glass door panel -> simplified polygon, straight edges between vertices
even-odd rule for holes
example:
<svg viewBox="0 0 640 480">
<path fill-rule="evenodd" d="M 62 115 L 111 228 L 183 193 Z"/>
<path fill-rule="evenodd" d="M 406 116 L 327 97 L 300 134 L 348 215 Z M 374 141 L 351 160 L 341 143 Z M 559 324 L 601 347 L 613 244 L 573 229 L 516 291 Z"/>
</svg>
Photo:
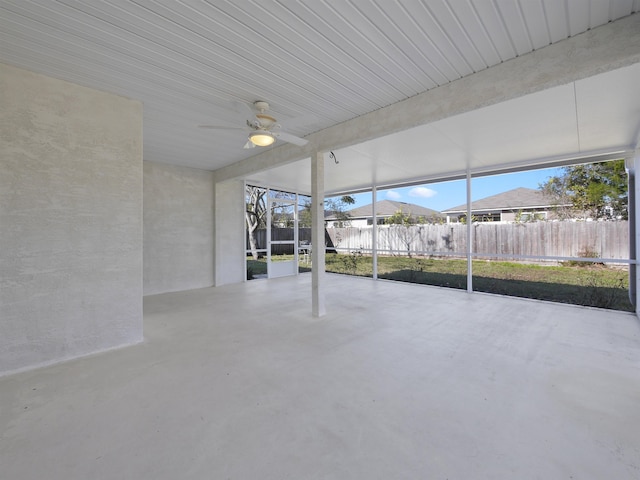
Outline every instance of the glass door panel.
<svg viewBox="0 0 640 480">
<path fill-rule="evenodd" d="M 298 244 L 298 269 L 299 273 L 311 271 L 312 264 L 311 259 L 311 252 L 312 248 L 311 241 L 311 196 L 298 195 Z"/>
<path fill-rule="evenodd" d="M 297 228 L 297 194 L 275 190 L 269 190 L 268 195 L 269 212 L 268 247 L 268 258 L 267 262 L 269 278 L 273 278 L 296 274 L 298 262 L 297 239 L 298 235 Z"/>
<path fill-rule="evenodd" d="M 246 236 L 245 240 L 246 256 L 246 279 L 251 280 L 267 277 L 267 210 L 267 189 L 262 187 L 247 185 L 245 189 L 245 224 Z"/>
</svg>

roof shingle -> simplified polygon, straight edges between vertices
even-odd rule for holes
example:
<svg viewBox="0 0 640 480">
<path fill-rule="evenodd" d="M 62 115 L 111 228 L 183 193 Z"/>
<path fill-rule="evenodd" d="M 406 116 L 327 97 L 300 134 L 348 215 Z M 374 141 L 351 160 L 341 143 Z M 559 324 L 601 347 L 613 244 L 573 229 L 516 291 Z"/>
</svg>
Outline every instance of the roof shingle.
<svg viewBox="0 0 640 480">
<path fill-rule="evenodd" d="M 552 199 L 539 190 L 521 187 L 514 189 L 491 196 L 472 202 L 471 207 L 471 211 L 493 211 L 516 210 L 527 208 L 548 208 L 554 206 Z M 442 212 L 446 214 L 455 213 L 463 213 L 467 211 L 467 203 L 444 210 Z"/>
<path fill-rule="evenodd" d="M 422 217 L 429 218 L 436 217 L 440 218 L 444 217 L 441 212 L 421 206 L 403 202 L 388 200 L 376 201 L 376 213 L 378 217 L 390 217 L 400 210 L 404 214 L 408 214 L 414 217 Z M 348 213 L 351 219 L 364 218 L 372 218 L 372 203 L 368 205 L 357 207 L 346 212 Z M 336 219 L 335 215 L 330 215 L 324 218 L 329 220 Z"/>
</svg>

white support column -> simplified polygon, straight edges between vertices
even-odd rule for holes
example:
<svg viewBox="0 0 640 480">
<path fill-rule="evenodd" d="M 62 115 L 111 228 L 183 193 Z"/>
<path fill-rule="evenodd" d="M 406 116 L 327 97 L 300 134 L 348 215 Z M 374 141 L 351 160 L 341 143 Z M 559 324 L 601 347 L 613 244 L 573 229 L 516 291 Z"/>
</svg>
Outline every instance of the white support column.
<svg viewBox="0 0 640 480">
<path fill-rule="evenodd" d="M 324 157 L 322 152 L 315 152 L 311 158 L 311 180 L 312 202 L 311 210 L 312 218 L 312 315 L 318 317 L 325 315 L 326 311 L 325 296 L 325 249 L 324 202 Z"/>
<path fill-rule="evenodd" d="M 295 203 L 293 212 L 294 220 L 294 249 L 293 247 L 294 255 L 294 261 L 296 268 L 295 275 L 299 275 L 300 271 L 299 264 L 300 239 L 299 238 L 299 212 L 300 204 L 299 195 L 296 191 L 295 198 Z"/>
<path fill-rule="evenodd" d="M 467 213 L 466 217 L 467 229 L 467 292 L 473 292 L 472 271 L 472 257 L 473 233 L 472 222 L 471 195 L 471 175 L 469 170 L 467 170 L 466 184 L 467 196 Z"/>
<path fill-rule="evenodd" d="M 640 229 L 636 228 L 640 219 L 640 182 L 637 181 L 636 173 L 640 170 L 640 149 L 636 149 L 634 157 L 631 161 L 630 175 L 634 181 L 630 181 L 629 189 L 633 188 L 633 192 L 630 191 L 629 200 L 630 200 L 629 209 L 630 234 L 630 250 L 631 260 L 637 260 L 638 247 L 640 244 Z M 640 269 L 635 265 L 630 265 L 630 273 L 634 274 L 634 278 L 630 278 L 630 296 L 630 300 L 635 300 L 635 308 L 636 314 L 640 319 L 640 306 L 638 301 L 637 292 L 631 290 L 636 290 L 638 285 L 640 285 Z"/>
<path fill-rule="evenodd" d="M 273 275 L 272 268 L 272 260 L 271 256 L 272 252 L 271 240 L 272 226 L 272 208 L 270 204 L 271 190 L 270 188 L 267 188 L 265 193 L 266 199 L 265 201 L 267 206 L 266 211 L 266 241 L 267 253 L 266 257 L 267 271 L 267 277 L 271 279 Z"/>
<path fill-rule="evenodd" d="M 378 231 L 377 224 L 377 211 L 376 207 L 377 199 L 377 187 L 374 185 L 372 189 L 372 255 L 372 269 L 373 267 L 372 275 L 374 280 L 377 280 L 378 276 L 378 265 L 377 242 L 377 235 Z"/>
</svg>

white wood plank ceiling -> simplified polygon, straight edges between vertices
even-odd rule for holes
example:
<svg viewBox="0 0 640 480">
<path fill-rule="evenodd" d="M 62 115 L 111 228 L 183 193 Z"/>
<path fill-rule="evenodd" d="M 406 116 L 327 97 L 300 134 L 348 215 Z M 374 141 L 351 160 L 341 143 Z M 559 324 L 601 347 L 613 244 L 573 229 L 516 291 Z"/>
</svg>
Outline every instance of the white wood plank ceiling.
<svg viewBox="0 0 640 480">
<path fill-rule="evenodd" d="M 132 1 L 0 0 L 0 62 L 87 86 L 144 101 L 144 160 L 215 170 L 256 154 L 256 150 L 243 150 L 246 132 L 229 130 L 207 130 L 196 128 L 200 124 L 242 126 L 246 117 L 236 111 L 231 101 L 267 100 L 285 130 L 301 137 L 365 114 L 639 11 L 640 0 L 254 0 L 236 1 L 138 0 Z M 458 128 L 472 128 L 468 122 L 457 125 L 439 124 L 430 130 L 435 143 L 446 129 L 449 138 L 461 135 Z M 411 174 L 411 164 L 400 165 L 390 162 L 389 182 Z M 332 185 L 335 190 L 361 185 L 361 180 Z M 364 153 L 383 148 L 383 143 L 359 148 Z M 370 158 L 358 167 L 360 175 Z M 403 141 L 404 151 L 412 143 Z M 501 155 L 510 156 L 509 147 Z"/>
</svg>

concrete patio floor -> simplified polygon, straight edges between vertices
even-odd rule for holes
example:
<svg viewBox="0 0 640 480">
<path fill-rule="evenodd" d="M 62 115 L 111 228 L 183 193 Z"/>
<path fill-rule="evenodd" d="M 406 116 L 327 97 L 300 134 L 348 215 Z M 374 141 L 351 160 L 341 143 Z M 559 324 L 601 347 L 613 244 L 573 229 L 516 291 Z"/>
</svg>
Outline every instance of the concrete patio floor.
<svg viewBox="0 0 640 480">
<path fill-rule="evenodd" d="M 632 314 L 420 286 L 333 275 L 327 276 L 327 316 L 311 317 L 311 276 L 301 276 L 145 297 L 145 342 L 139 345 L 0 378 L 0 477 L 8 479 L 447 479 L 640 479 L 640 322 Z"/>
</svg>

